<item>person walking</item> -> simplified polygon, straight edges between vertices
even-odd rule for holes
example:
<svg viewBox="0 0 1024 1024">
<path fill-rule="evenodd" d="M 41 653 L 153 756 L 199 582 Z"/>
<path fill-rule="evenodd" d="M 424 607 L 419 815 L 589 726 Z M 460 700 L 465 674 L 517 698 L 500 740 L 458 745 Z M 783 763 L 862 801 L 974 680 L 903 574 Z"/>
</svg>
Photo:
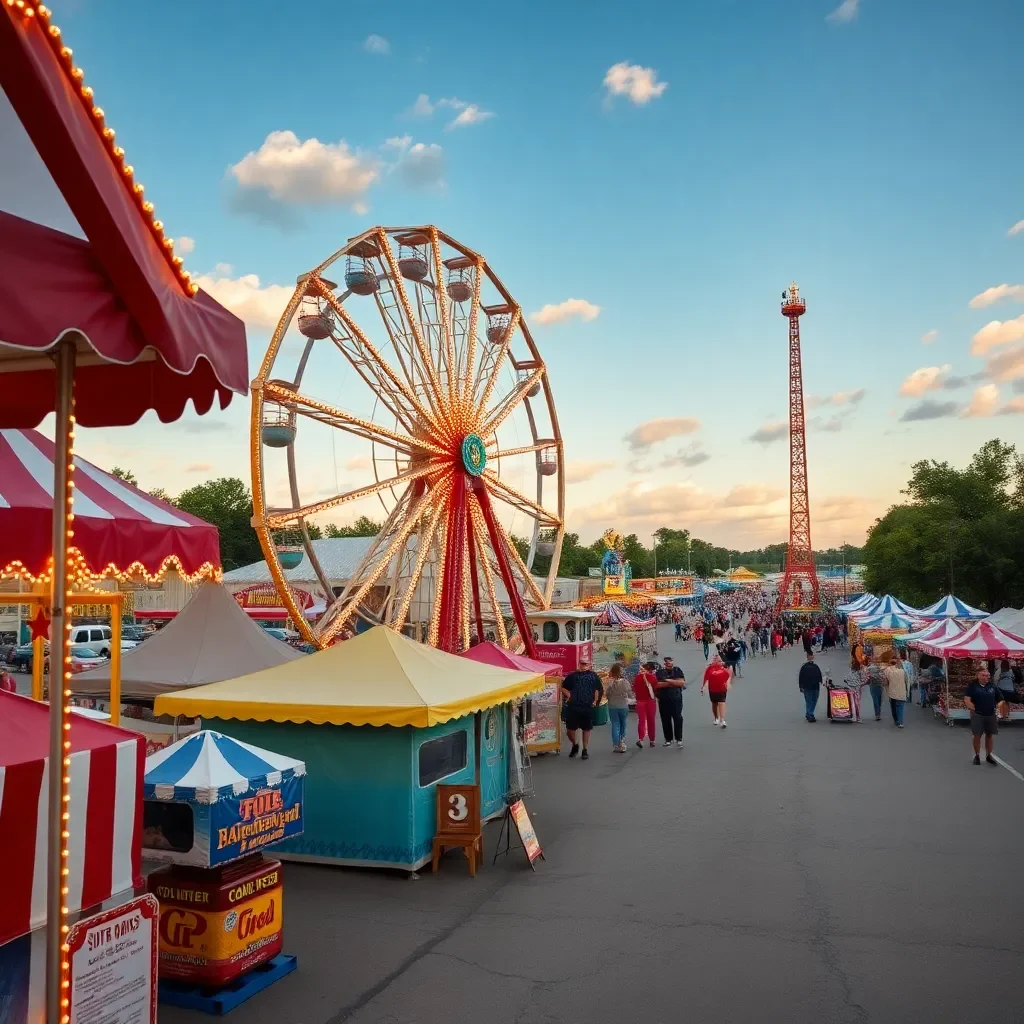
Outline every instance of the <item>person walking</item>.
<svg viewBox="0 0 1024 1024">
<path fill-rule="evenodd" d="M 807 652 L 806 661 L 800 668 L 798 679 L 798 684 L 804 698 L 805 706 L 805 720 L 810 723 L 816 722 L 815 713 L 823 678 L 820 668 L 815 664 L 813 652 Z"/>
<path fill-rule="evenodd" d="M 581 749 L 577 741 L 577 734 L 582 733 L 582 752 L 581 759 L 589 759 L 588 744 L 593 725 L 593 710 L 600 702 L 603 696 L 603 685 L 599 676 L 592 671 L 589 660 L 585 657 L 580 658 L 580 668 L 566 676 L 562 683 L 563 698 L 565 703 L 565 722 L 567 734 L 571 744 L 569 758 L 575 758 Z"/>
<path fill-rule="evenodd" d="M 652 748 L 656 746 L 656 733 L 655 729 L 658 679 L 655 673 L 656 663 L 646 662 L 636 676 L 633 683 L 633 690 L 636 702 L 638 737 L 635 745 L 642 750 L 645 737 Z"/>
<path fill-rule="evenodd" d="M 725 712 L 727 693 L 730 687 L 731 674 L 718 655 L 712 662 L 706 669 L 702 680 L 701 695 L 707 688 L 710 698 L 715 725 L 726 729 Z"/>
<path fill-rule="evenodd" d="M 885 686 L 889 700 L 890 708 L 894 723 L 899 729 L 903 729 L 905 703 L 909 697 L 909 691 L 907 683 L 907 676 L 897 653 L 893 651 L 889 665 L 884 672 Z"/>
<path fill-rule="evenodd" d="M 885 686 L 885 679 L 882 667 L 870 656 L 863 671 L 867 681 L 874 709 L 876 721 L 880 721 L 883 694 Z"/>
<path fill-rule="evenodd" d="M 703 651 L 706 662 L 709 657 L 709 650 L 711 627 L 706 622 L 701 628 L 701 634 L 700 638 L 703 646 Z"/>
<path fill-rule="evenodd" d="M 628 717 L 628 700 L 631 689 L 630 685 L 624 677 L 621 665 L 616 663 L 611 666 L 605 692 L 608 704 L 613 752 L 626 753 L 625 739 Z"/>
<path fill-rule="evenodd" d="M 917 682 L 915 669 L 907 654 L 905 648 L 901 655 L 900 662 L 907 680 L 907 684 L 908 702 L 913 700 L 913 690 Z"/>
<path fill-rule="evenodd" d="M 683 704 L 683 695 L 682 691 L 685 687 L 685 678 L 681 669 L 674 665 L 672 657 L 665 657 L 663 667 L 656 672 L 658 683 L 657 696 L 664 738 L 664 746 L 673 746 L 673 740 L 677 748 L 682 748 Z"/>
<path fill-rule="evenodd" d="M 993 754 L 994 737 L 998 734 L 998 713 L 1006 716 L 1009 712 L 1008 704 L 991 678 L 987 665 L 983 663 L 978 667 L 976 680 L 968 685 L 964 697 L 964 703 L 970 713 L 970 721 L 974 754 L 973 764 L 980 765 L 980 749 L 982 735 L 985 739 L 986 762 L 993 765 L 999 764 Z"/>
</svg>

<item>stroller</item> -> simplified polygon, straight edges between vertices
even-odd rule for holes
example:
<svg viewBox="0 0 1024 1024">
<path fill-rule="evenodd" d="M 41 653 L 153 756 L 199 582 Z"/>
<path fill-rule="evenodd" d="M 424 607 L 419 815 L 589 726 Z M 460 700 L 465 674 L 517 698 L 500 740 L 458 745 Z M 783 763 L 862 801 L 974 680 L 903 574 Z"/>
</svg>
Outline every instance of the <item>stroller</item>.
<svg viewBox="0 0 1024 1024">
<path fill-rule="evenodd" d="M 834 683 L 831 677 L 826 677 L 827 706 L 827 718 L 833 722 L 851 722 L 859 720 L 859 687 L 856 682 L 847 679 L 840 683 Z"/>
</svg>

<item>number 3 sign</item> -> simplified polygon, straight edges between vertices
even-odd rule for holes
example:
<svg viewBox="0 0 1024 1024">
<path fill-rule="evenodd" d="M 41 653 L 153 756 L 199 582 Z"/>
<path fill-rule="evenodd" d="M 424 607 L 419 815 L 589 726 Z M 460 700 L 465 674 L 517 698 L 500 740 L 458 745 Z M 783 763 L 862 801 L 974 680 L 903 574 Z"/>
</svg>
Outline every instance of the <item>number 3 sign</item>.
<svg viewBox="0 0 1024 1024">
<path fill-rule="evenodd" d="M 478 785 L 462 784 L 439 784 L 436 788 L 437 824 L 437 835 L 464 835 L 475 836 L 481 832 L 480 813 L 480 790 Z"/>
</svg>

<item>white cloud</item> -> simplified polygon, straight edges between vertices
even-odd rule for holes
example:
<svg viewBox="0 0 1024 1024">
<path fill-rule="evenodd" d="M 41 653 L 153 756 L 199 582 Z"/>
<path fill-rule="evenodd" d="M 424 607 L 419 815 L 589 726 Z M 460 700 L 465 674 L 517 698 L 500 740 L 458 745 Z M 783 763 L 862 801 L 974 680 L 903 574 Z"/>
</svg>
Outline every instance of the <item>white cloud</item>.
<svg viewBox="0 0 1024 1024">
<path fill-rule="evenodd" d="M 994 384 L 986 384 L 977 388 L 969 404 L 960 415 L 965 418 L 974 418 L 987 417 L 994 414 L 999 400 L 999 387 Z"/>
<path fill-rule="evenodd" d="M 360 455 L 349 459 L 343 464 L 346 471 L 362 471 L 369 470 L 372 465 L 370 456 Z"/>
<path fill-rule="evenodd" d="M 900 418 L 901 422 L 910 422 L 943 418 L 954 416 L 959 410 L 960 406 L 956 401 L 942 402 L 931 399 L 926 399 L 904 411 Z"/>
<path fill-rule="evenodd" d="M 615 467 L 616 463 L 612 461 L 589 461 L 567 462 L 565 476 L 566 484 L 573 484 L 587 481 L 599 474 Z"/>
<path fill-rule="evenodd" d="M 624 440 L 633 452 L 639 452 L 671 437 L 684 435 L 696 432 L 700 426 L 700 421 L 690 417 L 679 417 L 677 418 L 656 418 L 642 423 L 625 435 Z"/>
<path fill-rule="evenodd" d="M 826 396 L 810 395 L 806 400 L 806 408 L 835 407 L 857 404 L 866 396 L 866 389 L 862 388 L 856 390 L 842 391 Z"/>
<path fill-rule="evenodd" d="M 537 324 L 548 325 L 558 323 L 575 318 L 585 321 L 592 321 L 598 317 L 601 307 L 582 299 L 570 298 L 558 304 L 546 304 L 538 311 L 530 314 L 530 319 Z"/>
<path fill-rule="evenodd" d="M 1024 394 L 1011 399 L 997 411 L 999 415 L 1024 414 Z"/>
<path fill-rule="evenodd" d="M 939 335 L 938 329 L 930 329 L 921 336 L 920 340 L 922 344 L 929 344 L 935 341 Z"/>
<path fill-rule="evenodd" d="M 919 396 L 930 391 L 942 389 L 944 379 L 951 369 L 949 363 L 941 366 L 922 367 L 911 373 L 902 383 L 899 390 L 900 394 L 906 396 Z"/>
<path fill-rule="evenodd" d="M 738 507 L 761 506 L 767 505 L 784 497 L 785 491 L 779 488 L 761 484 L 747 483 L 734 486 L 724 497 L 723 504 L 728 507 Z"/>
<path fill-rule="evenodd" d="M 750 436 L 749 440 L 766 445 L 783 439 L 788 437 L 789 429 L 789 425 L 788 420 L 777 420 L 765 424 L 760 427 Z"/>
<path fill-rule="evenodd" d="M 185 471 L 191 473 L 202 473 L 211 472 L 214 468 L 211 463 L 203 462 L 197 462 L 186 465 Z"/>
<path fill-rule="evenodd" d="M 428 117 L 434 113 L 435 105 L 431 102 L 428 94 L 419 94 L 411 109 L 411 113 L 415 116 Z"/>
<path fill-rule="evenodd" d="M 827 15 L 826 20 L 836 24 L 844 24 L 853 21 L 858 15 L 860 7 L 860 0 L 844 0 L 841 4 Z"/>
<path fill-rule="evenodd" d="M 1024 378 L 1024 343 L 1018 343 L 994 355 L 989 356 L 986 361 L 985 375 L 996 381 L 1014 381 Z"/>
<path fill-rule="evenodd" d="M 391 49 L 389 41 L 385 38 L 377 34 L 371 34 L 363 42 L 363 49 L 370 54 L 379 55 L 388 55 Z"/>
<path fill-rule="evenodd" d="M 1024 285 L 1011 285 L 1004 283 L 997 286 L 990 287 L 972 298 L 969 303 L 970 308 L 982 308 L 992 305 L 1005 299 L 1011 301 L 1024 302 Z"/>
<path fill-rule="evenodd" d="M 271 285 L 261 286 L 258 276 L 254 274 L 244 275 L 238 278 L 214 274 L 195 277 L 195 282 L 205 291 L 246 323 L 250 327 L 262 330 L 275 328 L 294 290 L 291 286 Z"/>
<path fill-rule="evenodd" d="M 1008 236 L 1013 236 L 1024 233 L 1024 220 L 1020 220 L 1013 225 L 1007 232 Z"/>
<path fill-rule="evenodd" d="M 175 249 L 179 255 L 186 255 L 192 253 L 195 248 L 195 240 L 189 236 L 179 236 L 175 241 Z"/>
<path fill-rule="evenodd" d="M 1024 339 L 1024 314 L 1014 319 L 1003 321 L 994 320 L 989 322 L 974 335 L 972 339 L 971 353 L 975 355 L 984 355 L 994 348 Z"/>
<path fill-rule="evenodd" d="M 626 95 L 634 105 L 643 105 L 663 94 L 668 86 L 668 82 L 658 82 L 657 70 L 623 62 L 619 62 L 610 67 L 604 77 L 604 85 L 607 91 L 607 99 L 620 95 Z"/>
<path fill-rule="evenodd" d="M 443 148 L 437 144 L 414 143 L 410 135 L 388 138 L 382 146 L 386 154 L 394 154 L 396 161 L 389 170 L 397 173 L 405 184 L 415 188 L 437 186 L 442 184 L 445 167 L 445 156 Z"/>
<path fill-rule="evenodd" d="M 695 441 L 678 450 L 674 455 L 666 455 L 659 464 L 659 468 L 668 469 L 680 467 L 691 468 L 710 460 L 712 456 L 705 451 L 700 441 Z"/>
<path fill-rule="evenodd" d="M 293 131 L 272 131 L 257 151 L 252 151 L 229 169 L 240 189 L 262 194 L 274 202 L 288 204 L 335 203 L 354 203 L 362 199 L 370 187 L 380 179 L 379 163 L 377 159 L 358 150 L 352 150 L 344 140 L 334 143 L 324 143 L 315 138 L 300 141 Z"/>
<path fill-rule="evenodd" d="M 479 123 L 495 116 L 493 112 L 481 109 L 477 104 L 469 103 L 456 97 L 440 99 L 437 105 L 458 111 L 458 115 L 446 125 L 446 131 Z"/>
</svg>

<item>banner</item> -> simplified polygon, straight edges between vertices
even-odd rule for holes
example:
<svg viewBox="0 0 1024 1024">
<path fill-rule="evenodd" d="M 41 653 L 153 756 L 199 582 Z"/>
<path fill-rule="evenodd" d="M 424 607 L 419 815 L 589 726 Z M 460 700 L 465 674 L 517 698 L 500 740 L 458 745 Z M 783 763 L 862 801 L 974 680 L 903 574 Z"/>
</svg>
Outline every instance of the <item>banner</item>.
<svg viewBox="0 0 1024 1024">
<path fill-rule="evenodd" d="M 299 835 L 303 832 L 302 806 L 303 796 L 303 776 L 290 778 L 276 787 L 267 787 L 241 797 L 222 799 L 212 806 L 210 833 L 210 866 L 233 860 L 261 849 L 266 846 Z"/>
<path fill-rule="evenodd" d="M 509 811 L 515 823 L 521 842 L 532 867 L 536 858 L 543 858 L 542 850 L 523 800 L 519 800 L 510 805 Z"/>
<path fill-rule="evenodd" d="M 525 728 L 525 740 L 529 753 L 535 753 L 559 749 L 560 743 L 559 693 L 561 681 L 547 683 L 541 693 L 534 695 L 531 699 L 532 716 Z"/>
</svg>

